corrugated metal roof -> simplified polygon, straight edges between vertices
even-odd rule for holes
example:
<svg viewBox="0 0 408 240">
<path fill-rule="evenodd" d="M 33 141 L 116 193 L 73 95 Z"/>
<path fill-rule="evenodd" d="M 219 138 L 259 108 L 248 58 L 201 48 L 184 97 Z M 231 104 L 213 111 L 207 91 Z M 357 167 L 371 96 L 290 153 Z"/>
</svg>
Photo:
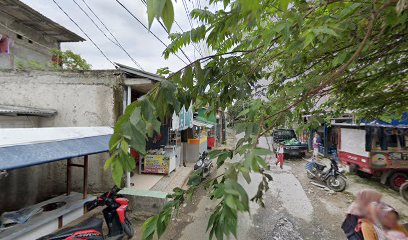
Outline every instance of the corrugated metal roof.
<svg viewBox="0 0 408 240">
<path fill-rule="evenodd" d="M 4 135 L 7 142 L 3 141 L 3 145 L 0 145 L 0 170 L 9 170 L 27 167 L 62 160 L 109 151 L 109 141 L 111 136 L 112 128 L 60 128 L 61 132 L 56 128 L 51 128 L 52 132 L 47 128 L 27 129 L 27 139 L 21 139 L 21 132 L 26 129 L 0 129 L 0 136 Z M 68 135 L 65 139 L 61 139 L 61 135 L 66 134 L 68 130 L 72 130 L 72 134 Z M 16 131 L 16 134 L 12 134 L 12 131 Z M 34 131 L 38 135 L 33 135 Z"/>
<path fill-rule="evenodd" d="M 24 116 L 28 115 L 33 116 L 50 117 L 55 115 L 57 112 L 57 110 L 51 109 L 36 108 L 30 107 L 17 106 L 7 105 L 0 105 L 0 115 L 17 116 Z"/>
<path fill-rule="evenodd" d="M 193 125 L 202 127 L 211 128 L 215 125 L 214 124 L 205 122 L 198 120 L 194 119 L 193 121 Z"/>
<path fill-rule="evenodd" d="M 56 39 L 60 42 L 72 42 L 85 41 L 85 39 L 73 32 L 67 29 L 46 17 L 32 8 L 20 1 L 16 0 L 0 0 L 0 13 L 6 15 L 10 16 L 15 19 L 15 21 L 39 32 L 40 35 L 47 35 Z"/>
<path fill-rule="evenodd" d="M 117 68 L 118 69 L 132 76 L 132 77 L 136 77 L 145 78 L 156 82 L 164 80 L 165 78 L 159 75 L 148 72 L 131 67 L 121 64 L 115 62 L 115 64 Z"/>
</svg>

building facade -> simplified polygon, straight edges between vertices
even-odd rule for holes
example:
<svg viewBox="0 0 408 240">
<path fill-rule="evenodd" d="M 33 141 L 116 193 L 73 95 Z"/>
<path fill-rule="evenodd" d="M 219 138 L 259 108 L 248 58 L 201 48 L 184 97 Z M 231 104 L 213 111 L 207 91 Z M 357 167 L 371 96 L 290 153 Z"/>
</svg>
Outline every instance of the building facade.
<svg viewBox="0 0 408 240">
<path fill-rule="evenodd" d="M 25 4 L 17 0 L 0 0 L 0 69 L 19 69 L 30 68 L 39 69 L 37 68 L 45 69 L 49 68 L 52 61 L 51 49 L 60 49 L 61 42 L 73 42 L 84 41 L 83 38 L 54 22 L 31 8 Z"/>
</svg>

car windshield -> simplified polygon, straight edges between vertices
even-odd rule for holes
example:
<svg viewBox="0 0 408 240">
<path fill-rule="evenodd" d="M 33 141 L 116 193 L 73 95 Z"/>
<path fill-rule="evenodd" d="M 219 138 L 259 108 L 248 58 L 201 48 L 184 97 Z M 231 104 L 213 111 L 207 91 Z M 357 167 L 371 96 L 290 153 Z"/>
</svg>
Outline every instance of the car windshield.
<svg viewBox="0 0 408 240">
<path fill-rule="evenodd" d="M 278 130 L 274 132 L 274 135 L 278 137 L 285 137 L 296 138 L 296 136 L 293 130 Z"/>
</svg>

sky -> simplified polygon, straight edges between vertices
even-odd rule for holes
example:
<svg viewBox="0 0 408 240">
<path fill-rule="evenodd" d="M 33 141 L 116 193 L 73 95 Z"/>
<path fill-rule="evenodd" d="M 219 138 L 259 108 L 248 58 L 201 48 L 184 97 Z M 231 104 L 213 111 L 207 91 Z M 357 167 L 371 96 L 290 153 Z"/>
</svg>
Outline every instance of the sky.
<svg viewBox="0 0 408 240">
<path fill-rule="evenodd" d="M 163 58 L 162 53 L 165 48 L 152 34 L 151 32 L 155 33 L 166 44 L 170 43 L 167 32 L 163 30 L 157 21 L 154 22 L 150 32 L 139 23 L 123 8 L 114 0 L 84 0 L 108 28 L 119 41 L 126 50 L 141 66 L 144 70 L 155 73 L 157 69 L 164 67 L 168 67 L 173 71 L 182 68 L 185 64 L 175 56 L 171 56 L 167 61 Z M 26 4 L 52 20 L 81 36 L 87 41 L 83 42 L 69 43 L 62 43 L 61 48 L 64 50 L 71 50 L 80 55 L 92 65 L 92 69 L 112 69 L 114 67 L 99 51 L 80 30 L 57 6 L 52 0 L 21 0 Z M 80 9 L 73 0 L 56 0 L 57 2 L 79 26 L 83 29 L 108 57 L 113 62 L 121 63 L 129 66 L 138 68 L 128 56 L 118 47 L 105 37 L 85 14 Z M 141 0 L 120 0 L 125 6 L 147 26 L 147 9 Z M 183 6 L 183 1 L 179 0 L 174 6 L 175 12 L 175 18 L 183 30 L 188 31 L 190 27 L 186 12 Z M 199 53 L 191 46 L 184 49 L 191 60 L 201 57 Z M 83 0 L 75 0 L 95 21 L 99 25 L 101 29 L 105 30 L 103 27 L 86 7 Z M 199 0 L 186 0 L 189 10 L 193 9 L 193 3 L 198 4 Z M 181 31 L 174 23 L 171 31 Z M 186 58 L 180 53 L 177 54 L 187 62 Z M 197 22 L 193 21 L 193 26 L 197 25 Z M 106 35 L 111 36 L 106 31 Z"/>
</svg>

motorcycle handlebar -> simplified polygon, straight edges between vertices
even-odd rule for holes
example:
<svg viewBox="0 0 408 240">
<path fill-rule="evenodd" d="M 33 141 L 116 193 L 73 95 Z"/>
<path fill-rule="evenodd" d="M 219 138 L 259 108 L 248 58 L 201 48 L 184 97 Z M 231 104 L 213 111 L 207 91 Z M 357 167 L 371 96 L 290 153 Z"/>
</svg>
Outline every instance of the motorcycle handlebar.
<svg viewBox="0 0 408 240">
<path fill-rule="evenodd" d="M 94 209 L 99 206 L 100 203 L 99 202 L 100 200 L 98 199 L 96 199 L 92 201 L 86 203 L 85 205 L 88 211 L 90 211 Z"/>
<path fill-rule="evenodd" d="M 90 211 L 94 209 L 99 206 L 104 205 L 108 205 L 113 204 L 111 203 L 115 201 L 111 201 L 119 195 L 117 194 L 121 189 L 119 188 L 115 185 L 110 191 L 103 194 L 99 197 L 98 197 L 94 200 L 85 203 L 85 205 L 88 211 Z"/>
</svg>

